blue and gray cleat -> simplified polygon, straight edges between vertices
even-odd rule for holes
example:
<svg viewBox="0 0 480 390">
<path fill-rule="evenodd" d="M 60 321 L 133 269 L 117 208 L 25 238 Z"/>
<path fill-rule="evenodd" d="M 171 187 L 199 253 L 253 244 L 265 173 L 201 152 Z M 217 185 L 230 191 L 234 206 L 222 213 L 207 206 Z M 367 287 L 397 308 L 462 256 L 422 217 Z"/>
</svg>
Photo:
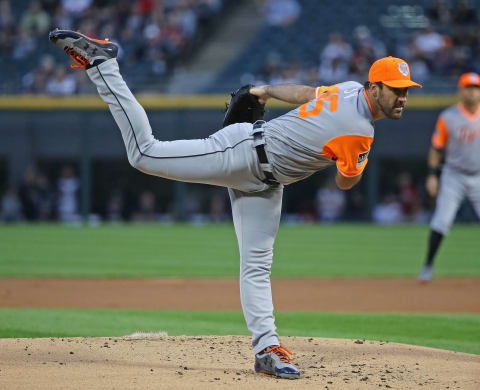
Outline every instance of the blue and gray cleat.
<svg viewBox="0 0 480 390">
<path fill-rule="evenodd" d="M 288 349 L 282 346 L 270 346 L 259 353 L 255 355 L 255 372 L 258 373 L 273 375 L 280 378 L 292 379 L 296 379 L 300 378 L 300 372 L 290 361 L 290 356 L 293 354 Z"/>
<path fill-rule="evenodd" d="M 75 31 L 55 29 L 49 33 L 49 40 L 69 54 L 76 63 L 76 65 L 70 65 L 74 68 L 87 68 L 98 65 L 106 60 L 117 57 L 118 51 L 118 46 L 107 39 L 102 41 L 90 38 Z"/>
</svg>

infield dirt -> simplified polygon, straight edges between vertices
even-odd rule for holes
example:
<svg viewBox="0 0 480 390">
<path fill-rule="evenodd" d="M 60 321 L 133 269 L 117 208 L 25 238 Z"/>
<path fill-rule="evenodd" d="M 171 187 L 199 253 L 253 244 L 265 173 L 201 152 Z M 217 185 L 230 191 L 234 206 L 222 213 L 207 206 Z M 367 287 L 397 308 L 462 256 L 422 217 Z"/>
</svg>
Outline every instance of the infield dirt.
<svg viewBox="0 0 480 390">
<path fill-rule="evenodd" d="M 70 338 L 56 339 L 0 339 L 0 389 L 14 390 L 99 389 L 209 389 L 213 388 L 266 389 L 348 389 L 480 389 L 480 356 L 422 347 L 375 341 L 289 337 L 282 337 L 282 343 L 294 352 L 294 363 L 302 370 L 302 378 L 295 381 L 281 380 L 252 372 L 254 360 L 248 336 L 165 337 Z M 223 310 L 240 308 L 238 282 L 234 280 L 210 279 L 115 279 L 108 280 L 87 279 L 1 279 L 0 284 L 0 307 L 59 307 Z M 377 279 L 363 280 L 349 279 L 297 280 L 277 279 L 272 281 L 276 310 L 337 311 L 480 312 L 480 283 L 479 278 L 437 279 L 428 285 L 421 285 L 414 279 Z"/>
<path fill-rule="evenodd" d="M 248 337 L 243 336 L 205 337 L 166 337 L 155 338 L 75 338 L 53 339 L 0 339 L 0 388 L 9 390 L 34 389 L 38 390 L 69 389 L 203 389 L 221 388 L 258 389 L 301 389 L 305 388 L 332 389 L 453 389 L 472 390 L 480 388 L 480 356 L 399 344 L 355 340 L 284 337 L 283 342 L 295 352 L 294 360 L 303 373 L 300 380 L 281 380 L 253 372 L 253 358 Z"/>
<path fill-rule="evenodd" d="M 241 310 L 238 280 L 230 279 L 171 279 L 0 279 L 0 307 L 51 307 L 157 309 L 192 310 Z M 414 279 L 272 279 L 273 298 L 276 310 L 302 311 L 353 311 L 376 312 L 427 312 L 480 313 L 480 278 L 450 278 L 436 280 L 424 286 Z"/>
</svg>

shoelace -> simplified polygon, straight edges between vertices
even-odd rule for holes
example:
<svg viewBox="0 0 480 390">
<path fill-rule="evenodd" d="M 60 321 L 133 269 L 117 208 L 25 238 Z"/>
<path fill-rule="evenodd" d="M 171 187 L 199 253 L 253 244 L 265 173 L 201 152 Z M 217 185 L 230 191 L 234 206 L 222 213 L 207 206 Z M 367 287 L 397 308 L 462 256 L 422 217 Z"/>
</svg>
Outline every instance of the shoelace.
<svg viewBox="0 0 480 390">
<path fill-rule="evenodd" d="M 272 346 L 264 350 L 264 353 L 267 353 L 272 352 L 279 357 L 281 361 L 285 363 L 289 363 L 291 358 L 293 354 L 289 349 L 283 346 Z"/>
<path fill-rule="evenodd" d="M 70 55 L 70 57 L 77 63 L 75 64 L 70 64 L 71 68 L 78 69 L 84 69 L 89 65 L 89 61 L 84 57 L 77 53 L 74 49 L 67 46 L 64 49 L 65 52 Z"/>
</svg>

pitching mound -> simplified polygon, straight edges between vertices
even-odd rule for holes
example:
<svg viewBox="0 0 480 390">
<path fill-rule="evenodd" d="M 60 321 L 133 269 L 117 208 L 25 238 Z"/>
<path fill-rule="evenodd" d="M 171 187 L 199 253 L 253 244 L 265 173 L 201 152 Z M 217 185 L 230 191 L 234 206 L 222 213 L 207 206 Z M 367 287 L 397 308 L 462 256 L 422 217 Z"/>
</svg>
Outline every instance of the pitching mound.
<svg viewBox="0 0 480 390">
<path fill-rule="evenodd" d="M 283 342 L 295 353 L 294 360 L 301 370 L 304 377 L 294 381 L 280 380 L 253 372 L 253 358 L 248 337 L 240 336 L 214 337 L 142 337 L 132 338 L 0 339 L 0 388 L 9 390 L 30 388 L 51 390 L 56 389 L 204 389 L 234 387 L 245 389 L 278 389 L 279 382 L 283 388 L 360 389 L 387 388 L 394 389 L 480 389 L 480 356 L 401 344 L 354 340 L 283 337 Z"/>
</svg>

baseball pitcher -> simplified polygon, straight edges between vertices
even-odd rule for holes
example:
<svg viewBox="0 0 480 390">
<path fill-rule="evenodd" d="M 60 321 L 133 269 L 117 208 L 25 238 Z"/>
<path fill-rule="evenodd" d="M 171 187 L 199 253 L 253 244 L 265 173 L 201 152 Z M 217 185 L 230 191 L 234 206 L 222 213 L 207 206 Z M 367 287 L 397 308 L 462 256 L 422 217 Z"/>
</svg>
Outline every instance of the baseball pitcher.
<svg viewBox="0 0 480 390">
<path fill-rule="evenodd" d="M 420 273 L 419 278 L 422 283 L 432 280 L 434 259 L 443 238 L 449 231 L 460 205 L 466 196 L 471 202 L 478 216 L 480 217 L 480 76 L 475 73 L 465 73 L 460 78 L 458 83 L 459 103 L 444 110 L 438 118 L 432 140 L 432 146 L 428 155 L 429 173 L 426 183 L 427 191 L 430 196 L 438 196 L 435 210 L 431 222 L 431 227 L 426 262 Z M 440 177 L 440 164 L 444 158 L 445 162 Z"/>
<path fill-rule="evenodd" d="M 249 94 L 255 96 L 261 106 L 271 97 L 297 105 L 296 109 L 268 122 L 263 121 L 234 123 L 223 128 L 205 139 L 165 142 L 154 139 L 146 113 L 132 94 L 121 76 L 116 58 L 118 48 L 113 42 L 93 40 L 74 31 L 56 30 L 50 33 L 50 40 L 70 55 L 76 63 L 76 67 L 85 68 L 90 79 L 96 86 L 100 96 L 108 105 L 122 135 L 130 164 L 137 169 L 151 175 L 187 182 L 209 184 L 227 187 L 231 199 L 233 218 L 240 254 L 240 288 L 242 308 L 248 328 L 252 334 L 252 344 L 255 355 L 255 371 L 283 378 L 300 378 L 300 371 L 292 364 L 290 351 L 280 344 L 274 321 L 270 276 L 274 242 L 279 225 L 284 186 L 303 179 L 328 166 L 335 164 L 337 168 L 336 183 L 340 189 L 349 189 L 359 181 L 367 164 L 369 151 L 374 138 L 374 121 L 384 118 L 400 119 L 405 108 L 409 86 L 421 86 L 411 80 L 407 62 L 389 56 L 373 63 L 365 87 L 356 82 L 346 82 L 327 87 L 315 88 L 297 85 L 257 86 L 249 89 Z M 229 117 L 226 122 L 237 122 Z"/>
</svg>

